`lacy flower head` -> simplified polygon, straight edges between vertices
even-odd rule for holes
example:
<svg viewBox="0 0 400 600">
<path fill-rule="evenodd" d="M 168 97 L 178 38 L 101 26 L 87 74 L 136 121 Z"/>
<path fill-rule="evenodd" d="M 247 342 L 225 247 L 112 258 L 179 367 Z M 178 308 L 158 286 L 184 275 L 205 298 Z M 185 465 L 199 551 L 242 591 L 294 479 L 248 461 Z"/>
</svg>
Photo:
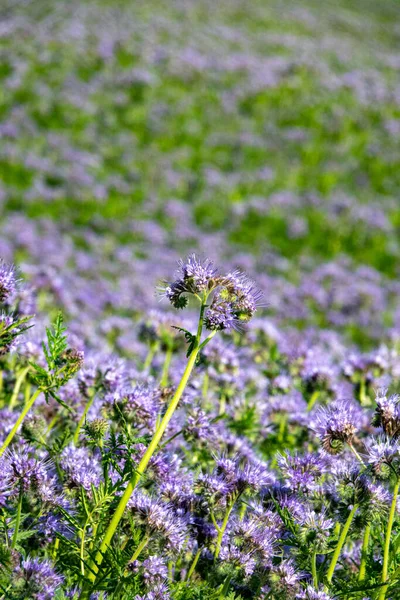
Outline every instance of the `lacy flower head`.
<svg viewBox="0 0 400 600">
<path fill-rule="evenodd" d="M 13 296 L 16 291 L 17 285 L 17 279 L 15 273 L 15 269 L 11 266 L 6 264 L 0 259 L 0 302 L 2 303 L 6 302 L 9 298 Z"/>
<path fill-rule="evenodd" d="M 377 406 L 375 412 L 372 424 L 378 427 L 382 427 L 384 433 L 388 436 L 397 438 L 400 434 L 400 396 L 396 394 L 396 395 L 387 396 L 387 390 L 382 389 L 377 391 L 376 402 Z"/>
<path fill-rule="evenodd" d="M 185 308 L 188 303 L 188 296 L 195 296 L 204 303 L 212 293 L 211 301 L 207 305 L 204 317 L 204 323 L 207 329 L 214 331 L 237 328 L 243 323 L 247 323 L 254 315 L 260 303 L 262 294 L 246 276 L 239 271 L 234 271 L 225 275 L 221 275 L 209 259 L 202 261 L 193 254 L 187 258 L 186 262 L 180 261 L 176 280 L 172 282 L 167 282 L 162 290 L 164 296 L 168 298 L 175 308 Z"/>
<path fill-rule="evenodd" d="M 317 412 L 314 428 L 322 443 L 323 449 L 328 453 L 334 455 L 344 452 L 345 443 L 352 444 L 355 435 L 359 426 L 361 419 L 361 409 L 349 401 L 340 400 L 332 403 L 326 408 L 322 408 Z"/>
</svg>

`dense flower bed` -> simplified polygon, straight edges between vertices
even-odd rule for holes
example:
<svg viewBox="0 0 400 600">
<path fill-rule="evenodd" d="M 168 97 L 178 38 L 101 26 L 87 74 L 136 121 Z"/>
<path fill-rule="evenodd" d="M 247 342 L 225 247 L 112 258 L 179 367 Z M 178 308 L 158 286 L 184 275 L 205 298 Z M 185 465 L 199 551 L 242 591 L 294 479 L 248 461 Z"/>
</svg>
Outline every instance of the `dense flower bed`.
<svg viewBox="0 0 400 600">
<path fill-rule="evenodd" d="M 0 600 L 248 600 L 396 600 L 399 596 L 400 367 L 399 102 L 398 6 L 390 0 L 319 3 L 186 0 L 137 2 L 4 2 L 0 29 Z"/>
</svg>

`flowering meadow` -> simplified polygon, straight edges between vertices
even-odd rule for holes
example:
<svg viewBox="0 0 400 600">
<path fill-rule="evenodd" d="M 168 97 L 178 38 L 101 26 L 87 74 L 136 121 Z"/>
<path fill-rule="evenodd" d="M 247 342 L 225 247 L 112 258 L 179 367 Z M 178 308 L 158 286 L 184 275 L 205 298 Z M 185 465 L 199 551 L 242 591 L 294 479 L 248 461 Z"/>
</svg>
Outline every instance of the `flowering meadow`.
<svg viewBox="0 0 400 600">
<path fill-rule="evenodd" d="M 0 10 L 0 600 L 400 600 L 400 5 L 394 0 L 251 0 L 117 0 L 111 4 L 101 0 L 2 0 Z"/>
</svg>

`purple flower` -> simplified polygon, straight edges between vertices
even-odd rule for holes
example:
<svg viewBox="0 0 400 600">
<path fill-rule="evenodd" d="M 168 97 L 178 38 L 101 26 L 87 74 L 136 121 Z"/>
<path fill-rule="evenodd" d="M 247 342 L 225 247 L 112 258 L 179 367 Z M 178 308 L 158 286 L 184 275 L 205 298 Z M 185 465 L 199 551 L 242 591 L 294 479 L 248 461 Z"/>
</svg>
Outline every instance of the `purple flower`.
<svg viewBox="0 0 400 600">
<path fill-rule="evenodd" d="M 278 454 L 278 464 L 289 486 L 295 490 L 300 490 L 305 492 L 315 490 L 317 487 L 320 479 L 327 469 L 326 461 L 317 454 L 308 454 L 304 455 L 294 454 L 293 456 L 286 454 L 285 456 Z"/>
<path fill-rule="evenodd" d="M 360 409 L 351 402 L 344 400 L 339 400 L 331 403 L 327 408 L 320 408 L 315 417 L 314 428 L 318 436 L 321 440 L 323 449 L 328 453 L 334 455 L 339 454 L 343 452 L 345 443 L 351 444 L 359 426 L 360 422 Z"/>
<path fill-rule="evenodd" d="M 298 571 L 293 561 L 289 559 L 287 559 L 272 567 L 269 576 L 270 587 L 277 598 L 292 598 L 300 590 L 299 583 L 301 579 L 301 575 Z"/>
<path fill-rule="evenodd" d="M 179 268 L 176 280 L 166 284 L 162 291 L 175 308 L 185 308 L 188 302 L 186 294 L 197 295 L 202 294 L 206 291 L 210 291 L 215 287 L 216 283 L 217 271 L 214 267 L 212 262 L 207 259 L 203 261 L 199 260 L 194 253 L 186 258 L 186 262 L 179 260 Z"/>
<path fill-rule="evenodd" d="M 139 493 L 135 493 L 129 501 L 129 505 L 134 522 L 144 527 L 147 535 L 154 541 L 160 541 L 166 548 L 169 552 L 177 552 L 182 548 L 187 532 L 186 524 L 183 519 L 176 516 L 169 505 L 159 500 L 155 500 Z"/>
<path fill-rule="evenodd" d="M 152 590 L 143 595 L 136 595 L 133 600 L 170 600 L 170 596 L 167 584 L 162 583 L 154 586 Z"/>
<path fill-rule="evenodd" d="M 368 463 L 372 466 L 373 470 L 377 477 L 384 479 L 389 478 L 392 473 L 399 473 L 400 463 L 400 447 L 397 440 L 380 438 L 368 448 Z"/>
<path fill-rule="evenodd" d="M 168 578 L 168 569 L 163 558 L 155 555 L 149 557 L 142 562 L 136 561 L 130 565 L 130 568 L 133 572 L 142 574 L 143 580 L 146 588 L 152 588 L 163 583 Z"/>
<path fill-rule="evenodd" d="M 268 471 L 266 467 L 263 463 L 255 463 L 247 462 L 241 467 L 238 459 L 231 459 L 222 457 L 217 460 L 217 466 L 216 471 L 217 475 L 222 477 L 231 493 L 241 494 L 245 492 L 254 492 L 258 491 L 263 487 L 269 485 L 273 482 L 273 477 Z"/>
<path fill-rule="evenodd" d="M 307 586 L 307 588 L 303 591 L 299 592 L 297 596 L 296 595 L 296 600 L 333 600 L 333 597 L 324 591 L 322 590 L 315 590 L 315 588 L 311 586 Z"/>
<path fill-rule="evenodd" d="M 257 563 L 251 552 L 250 553 L 237 547 L 237 546 L 230 543 L 226 543 L 222 545 L 219 556 L 219 559 L 232 567 L 233 566 L 242 571 L 245 577 L 249 577 L 254 572 Z"/>
<path fill-rule="evenodd" d="M 378 390 L 377 395 L 375 400 L 377 405 L 373 421 L 374 426 L 381 427 L 386 435 L 392 437 L 398 437 L 400 434 L 400 396 L 396 394 L 396 395 L 387 396 L 387 390 Z"/>
<path fill-rule="evenodd" d="M 14 267 L 6 264 L 0 259 L 0 303 L 4 303 L 7 299 L 8 300 L 13 296 L 16 291 L 17 285 L 17 280 Z"/>
<path fill-rule="evenodd" d="M 33 600 L 52 600 L 56 592 L 63 583 L 63 577 L 57 574 L 49 561 L 29 557 L 22 561 L 21 565 L 16 568 L 13 573 L 14 577 L 14 589 L 18 591 L 21 597 Z"/>
<path fill-rule="evenodd" d="M 90 492 L 92 484 L 97 487 L 100 483 L 102 479 L 102 470 L 99 460 L 92 455 L 87 448 L 76 448 L 71 445 L 64 449 L 62 453 L 60 463 L 67 477 L 67 483 L 69 487 L 74 488 L 81 486 L 86 490 Z"/>
</svg>

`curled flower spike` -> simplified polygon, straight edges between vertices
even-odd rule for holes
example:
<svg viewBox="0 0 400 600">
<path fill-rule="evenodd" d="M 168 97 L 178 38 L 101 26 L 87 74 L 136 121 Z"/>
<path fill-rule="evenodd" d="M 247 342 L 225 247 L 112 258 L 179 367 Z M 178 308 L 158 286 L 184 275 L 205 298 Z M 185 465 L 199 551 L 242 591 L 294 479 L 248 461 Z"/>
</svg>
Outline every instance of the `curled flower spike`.
<svg viewBox="0 0 400 600">
<path fill-rule="evenodd" d="M 214 291 L 211 302 L 207 305 L 204 316 L 204 326 L 211 331 L 216 331 L 234 329 L 239 329 L 241 325 L 248 322 L 254 315 L 261 301 L 262 293 L 256 289 L 254 283 L 238 270 L 234 271 L 225 275 L 220 275 L 218 271 L 208 259 L 201 261 L 193 254 L 187 258 L 186 262 L 180 261 L 179 266 L 178 277 L 175 281 L 167 283 L 162 291 L 164 296 L 168 298 L 174 307 L 180 309 L 185 308 L 188 303 L 188 295 L 192 295 L 201 300 L 208 297 Z"/>
<path fill-rule="evenodd" d="M 342 400 L 334 402 L 327 408 L 322 408 L 318 411 L 314 428 L 318 436 L 321 440 L 323 449 L 328 453 L 334 455 L 340 454 L 344 451 L 345 443 L 351 444 L 357 431 L 359 422 L 359 410 L 349 401 Z"/>
<path fill-rule="evenodd" d="M 17 284 L 17 280 L 14 267 L 6 264 L 0 259 L 0 302 L 4 303 L 6 301 L 16 292 Z"/>
<path fill-rule="evenodd" d="M 387 396 L 386 390 L 378 390 L 376 400 L 377 407 L 376 408 L 373 420 L 373 425 L 382 428 L 386 435 L 397 438 L 400 434 L 400 396 L 396 394 L 395 395 Z"/>
<path fill-rule="evenodd" d="M 218 280 L 218 274 L 211 261 L 207 259 L 203 262 L 197 258 L 194 253 L 187 258 L 186 262 L 179 260 L 179 268 L 176 281 L 170 282 L 166 282 L 165 286 L 162 290 L 163 295 L 167 298 L 175 308 L 181 309 L 186 307 L 188 303 L 187 295 L 201 295 L 205 292 L 211 292 L 217 284 Z"/>
<path fill-rule="evenodd" d="M 398 474 L 400 467 L 400 449 L 398 441 L 382 438 L 376 441 L 368 450 L 368 463 L 371 465 L 375 475 L 381 479 L 388 479 L 392 473 Z"/>
</svg>

